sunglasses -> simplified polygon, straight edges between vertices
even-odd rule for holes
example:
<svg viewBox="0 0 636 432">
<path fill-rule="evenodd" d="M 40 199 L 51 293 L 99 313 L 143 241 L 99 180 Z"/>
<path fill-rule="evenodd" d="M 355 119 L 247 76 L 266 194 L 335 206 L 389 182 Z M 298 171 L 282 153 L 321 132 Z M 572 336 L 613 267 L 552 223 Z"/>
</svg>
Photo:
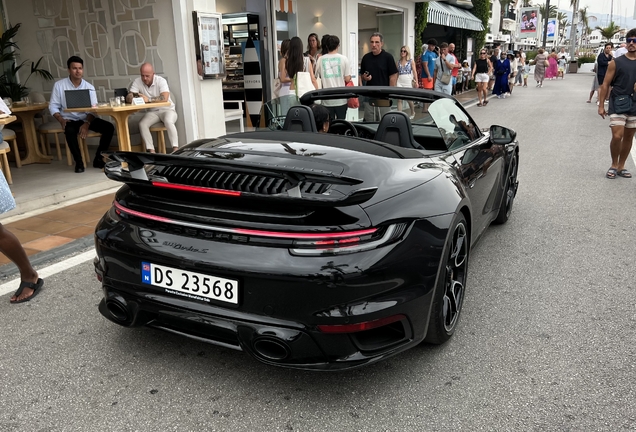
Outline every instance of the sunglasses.
<svg viewBox="0 0 636 432">
<path fill-rule="evenodd" d="M 402 49 L 401 52 L 408 52 L 406 50 Z"/>
<path fill-rule="evenodd" d="M 626 41 L 628 43 L 636 43 L 636 38 L 627 38 Z"/>
<path fill-rule="evenodd" d="M 484 55 L 487 53 L 485 52 L 480 52 L 480 55 Z"/>
</svg>

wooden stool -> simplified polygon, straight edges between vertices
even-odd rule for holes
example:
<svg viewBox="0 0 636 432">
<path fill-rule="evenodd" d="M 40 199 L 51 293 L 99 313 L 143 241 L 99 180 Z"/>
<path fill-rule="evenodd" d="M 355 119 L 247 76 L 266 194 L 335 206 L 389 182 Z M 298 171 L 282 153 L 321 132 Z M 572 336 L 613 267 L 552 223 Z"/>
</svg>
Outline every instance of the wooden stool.
<svg viewBox="0 0 636 432">
<path fill-rule="evenodd" d="M 82 139 L 78 134 L 78 141 L 80 152 L 82 156 L 83 161 L 86 168 L 88 165 L 88 161 L 91 161 L 86 140 L 87 139 Z M 89 130 L 86 138 L 101 137 L 101 133 L 95 132 Z"/>
<path fill-rule="evenodd" d="M 42 153 L 46 155 L 50 154 L 50 146 L 48 140 L 48 134 L 53 134 L 55 138 L 55 142 L 57 153 L 57 160 L 62 160 L 60 141 L 59 142 L 58 134 L 62 133 L 63 135 L 64 131 L 58 121 L 51 122 L 45 123 L 38 127 L 38 132 L 40 135 L 40 142 Z M 71 165 L 69 152 L 67 148 L 67 156 L 68 164 Z"/>
<path fill-rule="evenodd" d="M 4 175 L 6 179 L 8 184 L 12 184 L 12 178 L 8 161 L 7 153 L 10 152 L 10 148 L 9 144 L 4 140 L 0 145 L 0 153 L 2 169 Z M 18 157 L 19 160 L 19 154 Z"/>
<path fill-rule="evenodd" d="M 166 152 L 166 147 L 164 133 L 167 129 L 163 122 L 158 122 L 153 125 L 149 128 L 150 132 L 157 132 L 157 152 L 165 154 Z M 144 152 L 145 150 L 145 142 L 144 145 Z"/>
<path fill-rule="evenodd" d="M 2 131 L 3 138 L 8 144 L 11 140 L 12 143 L 14 154 L 16 165 L 17 168 L 21 168 L 21 164 L 20 155 L 17 143 L 17 138 L 15 132 L 11 129 L 3 128 Z"/>
</svg>

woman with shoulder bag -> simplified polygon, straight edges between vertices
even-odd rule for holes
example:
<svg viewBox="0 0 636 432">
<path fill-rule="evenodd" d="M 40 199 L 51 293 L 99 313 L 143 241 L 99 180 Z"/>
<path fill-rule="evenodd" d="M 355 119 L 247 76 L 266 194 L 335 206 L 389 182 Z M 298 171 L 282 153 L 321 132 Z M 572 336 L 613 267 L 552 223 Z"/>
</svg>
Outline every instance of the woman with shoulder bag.
<svg viewBox="0 0 636 432">
<path fill-rule="evenodd" d="M 417 69 L 414 61 L 411 57 L 409 48 L 406 46 L 402 46 L 400 52 L 400 58 L 396 64 L 398 71 L 397 87 L 401 87 L 410 88 L 417 87 L 417 82 L 414 77 L 414 71 Z M 409 100 L 408 103 L 411 113 L 410 118 L 413 119 L 415 113 L 414 102 Z M 397 107 L 398 111 L 402 111 L 402 100 L 397 100 Z"/>
<path fill-rule="evenodd" d="M 537 83 L 536 87 L 542 87 L 543 81 L 545 78 L 545 74 L 548 63 L 547 57 L 544 53 L 544 49 L 539 47 L 538 53 L 533 61 L 535 61 L 534 78 Z"/>
<path fill-rule="evenodd" d="M 289 39 L 285 39 L 281 44 L 281 58 L 278 63 L 278 75 L 280 86 L 277 97 L 282 97 L 287 95 L 290 93 L 291 79 L 288 74 L 285 64 L 286 64 L 288 51 L 289 51 L 290 41 Z"/>
<path fill-rule="evenodd" d="M 292 80 L 290 89 L 299 99 L 304 93 L 318 88 L 317 82 L 315 78 L 310 58 L 303 55 L 303 47 L 302 40 L 298 37 L 293 37 L 290 41 L 290 47 L 286 63 L 286 67 L 288 75 Z"/>
</svg>

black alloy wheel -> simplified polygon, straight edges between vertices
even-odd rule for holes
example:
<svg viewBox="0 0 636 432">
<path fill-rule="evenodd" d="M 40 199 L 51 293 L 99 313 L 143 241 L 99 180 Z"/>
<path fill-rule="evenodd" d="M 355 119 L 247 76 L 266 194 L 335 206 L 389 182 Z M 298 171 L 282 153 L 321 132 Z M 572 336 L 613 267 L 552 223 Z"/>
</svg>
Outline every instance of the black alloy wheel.
<svg viewBox="0 0 636 432">
<path fill-rule="evenodd" d="M 511 160 L 503 196 L 498 215 L 494 222 L 498 224 L 503 224 L 507 222 L 511 214 L 518 186 L 517 176 L 518 172 L 518 164 L 517 155 L 515 154 Z"/>
<path fill-rule="evenodd" d="M 454 334 L 459 318 L 464 299 L 467 276 L 469 251 L 469 239 L 466 221 L 461 213 L 453 228 L 449 243 L 446 247 L 445 264 L 438 281 L 427 334 L 425 341 L 429 343 L 438 344 L 444 343 Z"/>
</svg>

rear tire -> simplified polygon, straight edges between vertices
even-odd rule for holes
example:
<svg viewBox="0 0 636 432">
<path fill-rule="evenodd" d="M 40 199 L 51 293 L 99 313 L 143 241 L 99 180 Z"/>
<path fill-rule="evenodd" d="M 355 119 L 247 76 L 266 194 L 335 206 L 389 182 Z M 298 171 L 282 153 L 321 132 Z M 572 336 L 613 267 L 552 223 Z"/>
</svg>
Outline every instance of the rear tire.
<svg viewBox="0 0 636 432">
<path fill-rule="evenodd" d="M 434 295 L 433 303 L 425 342 L 435 344 L 442 344 L 452 337 L 456 329 L 464 299 L 470 246 L 468 230 L 465 217 L 461 213 L 452 227 L 452 234 L 448 241 L 444 258 L 444 264 L 440 274 Z"/>
<path fill-rule="evenodd" d="M 511 214 L 518 185 L 517 177 L 518 169 L 518 161 L 516 153 L 511 160 L 505 187 L 504 190 L 504 195 L 501 202 L 499 212 L 494 222 L 497 224 L 503 224 L 507 222 Z"/>
</svg>

